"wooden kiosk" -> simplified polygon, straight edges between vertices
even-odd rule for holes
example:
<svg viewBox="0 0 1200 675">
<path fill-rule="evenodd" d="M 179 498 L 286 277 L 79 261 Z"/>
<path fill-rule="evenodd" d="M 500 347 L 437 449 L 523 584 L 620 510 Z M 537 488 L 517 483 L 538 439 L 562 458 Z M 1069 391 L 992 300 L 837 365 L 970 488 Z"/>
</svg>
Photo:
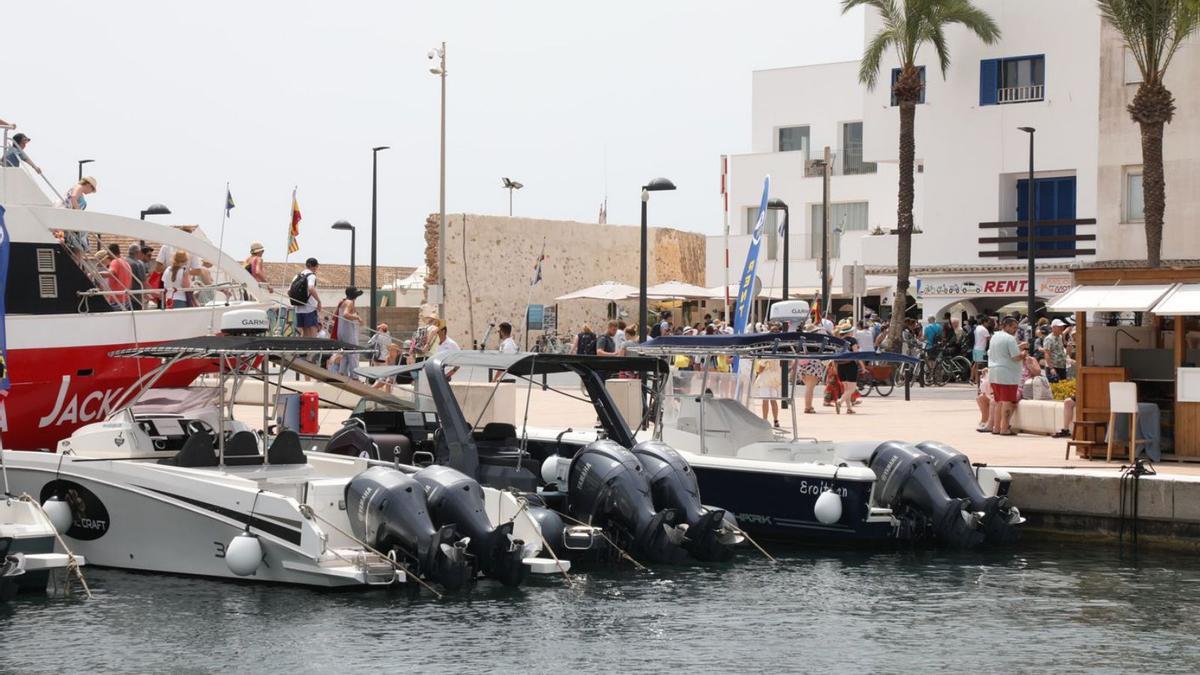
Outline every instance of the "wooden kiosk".
<svg viewBox="0 0 1200 675">
<path fill-rule="evenodd" d="M 1159 407 L 1163 460 L 1200 461 L 1200 278 L 1200 267 L 1171 268 L 1095 267 L 1073 269 L 1074 289 L 1049 304 L 1052 312 L 1074 311 L 1076 324 L 1076 414 L 1070 444 L 1083 459 L 1106 456 L 1105 436 L 1109 418 L 1109 382 L 1130 381 L 1137 384 L 1139 402 L 1153 402 Z"/>
</svg>

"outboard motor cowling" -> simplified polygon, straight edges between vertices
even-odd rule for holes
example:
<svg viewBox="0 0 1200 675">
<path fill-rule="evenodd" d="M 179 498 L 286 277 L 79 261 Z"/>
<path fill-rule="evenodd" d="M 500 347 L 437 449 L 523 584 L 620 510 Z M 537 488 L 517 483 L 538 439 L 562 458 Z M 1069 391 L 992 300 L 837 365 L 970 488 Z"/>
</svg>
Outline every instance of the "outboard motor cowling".
<svg viewBox="0 0 1200 675">
<path fill-rule="evenodd" d="M 430 514 L 435 526 L 453 525 L 457 533 L 469 540 L 467 550 L 478 560 L 483 573 L 509 586 L 519 586 L 527 575 L 528 569 L 523 562 L 524 541 L 512 537 L 514 525 L 511 521 L 494 528 L 486 513 L 484 492 L 477 481 L 448 466 L 434 465 L 414 473 L 412 477 L 425 488 Z"/>
<path fill-rule="evenodd" d="M 1015 542 L 1019 534 L 1014 526 L 1023 522 L 1018 509 L 1010 504 L 1006 496 L 985 496 L 972 468 L 969 458 L 964 454 L 949 446 L 939 442 L 927 441 L 914 446 L 919 450 L 929 455 L 933 460 L 934 468 L 949 496 L 968 500 L 972 511 L 984 512 L 983 527 L 986 540 L 990 543 L 1009 544 Z"/>
<path fill-rule="evenodd" d="M 416 573 L 434 580 L 449 590 L 457 590 L 471 581 L 475 575 L 474 561 L 466 550 L 467 542 L 460 541 L 453 524 L 436 528 L 431 520 L 424 487 L 412 477 L 397 470 L 381 466 L 374 466 L 352 478 L 345 488 L 347 512 L 354 536 L 383 552 L 395 551 L 417 562 Z"/>
<path fill-rule="evenodd" d="M 611 440 L 598 440 L 586 446 L 574 456 L 569 469 L 568 509 L 571 516 L 587 524 L 607 529 L 614 528 L 628 539 L 635 554 L 654 562 L 679 562 L 686 559 L 686 553 L 680 546 L 684 538 L 684 531 L 676 527 L 677 513 L 675 509 L 667 508 L 656 511 L 645 470 L 632 453 Z"/>
<path fill-rule="evenodd" d="M 870 467 L 877 477 L 875 491 L 876 501 L 901 512 L 906 507 L 916 510 L 932 522 L 937 539 L 948 545 L 961 548 L 969 548 L 982 543 L 984 536 L 978 529 L 980 516 L 971 512 L 969 500 L 952 498 L 945 490 L 934 469 L 932 457 L 909 444 L 897 441 L 888 441 L 877 447 L 870 460 Z"/>
<path fill-rule="evenodd" d="M 656 508 L 668 508 L 676 510 L 687 529 L 683 546 L 695 558 L 705 561 L 722 561 L 731 559 L 734 553 L 733 546 L 741 540 L 732 516 L 722 509 L 711 509 L 702 505 L 698 482 L 689 464 L 677 451 L 661 441 L 649 440 L 634 445 L 631 451 L 643 467 L 651 488 L 652 499 Z"/>
</svg>

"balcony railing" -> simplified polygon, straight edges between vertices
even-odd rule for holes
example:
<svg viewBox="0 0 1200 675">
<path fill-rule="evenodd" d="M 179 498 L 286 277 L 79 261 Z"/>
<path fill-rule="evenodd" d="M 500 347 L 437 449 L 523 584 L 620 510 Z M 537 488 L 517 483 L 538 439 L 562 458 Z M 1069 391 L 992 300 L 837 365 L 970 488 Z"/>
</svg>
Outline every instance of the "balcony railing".
<svg viewBox="0 0 1200 675">
<path fill-rule="evenodd" d="M 1015 103 L 1044 100 L 1044 85 L 1038 85 L 1032 85 L 1000 88 L 997 92 L 997 101 L 1002 104 L 1007 103 Z"/>
</svg>

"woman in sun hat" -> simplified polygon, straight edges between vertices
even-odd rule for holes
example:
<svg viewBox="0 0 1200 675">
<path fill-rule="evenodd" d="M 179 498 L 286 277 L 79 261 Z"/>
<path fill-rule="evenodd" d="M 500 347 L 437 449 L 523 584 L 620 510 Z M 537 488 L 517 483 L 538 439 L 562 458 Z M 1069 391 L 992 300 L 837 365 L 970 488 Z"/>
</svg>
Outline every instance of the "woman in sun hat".
<svg viewBox="0 0 1200 675">
<path fill-rule="evenodd" d="M 261 242 L 256 241 L 251 243 L 250 248 L 250 255 L 244 260 L 243 265 L 244 269 L 254 278 L 262 284 L 266 285 L 268 292 L 274 292 L 270 285 L 266 283 L 267 279 L 263 269 L 263 255 L 265 248 Z"/>
<path fill-rule="evenodd" d="M 96 179 L 91 176 L 86 176 L 81 179 L 69 190 L 64 201 L 64 206 L 71 209 L 84 210 L 87 206 L 86 195 L 92 194 L 96 192 L 98 188 Z"/>
</svg>

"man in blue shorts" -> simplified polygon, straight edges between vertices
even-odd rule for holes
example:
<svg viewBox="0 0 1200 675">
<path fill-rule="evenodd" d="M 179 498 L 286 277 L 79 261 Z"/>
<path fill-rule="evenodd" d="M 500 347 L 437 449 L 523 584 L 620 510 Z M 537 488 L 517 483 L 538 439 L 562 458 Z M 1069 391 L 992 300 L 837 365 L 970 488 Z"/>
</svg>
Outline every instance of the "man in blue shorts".
<svg viewBox="0 0 1200 675">
<path fill-rule="evenodd" d="M 309 257 L 306 261 L 305 270 L 300 273 L 306 280 L 307 294 L 305 303 L 296 306 L 297 326 L 304 337 L 315 337 L 319 329 L 319 314 L 322 306 L 317 289 L 317 274 L 319 267 L 318 259 Z M 293 304 L 296 303 L 297 298 L 293 298 Z"/>
</svg>

